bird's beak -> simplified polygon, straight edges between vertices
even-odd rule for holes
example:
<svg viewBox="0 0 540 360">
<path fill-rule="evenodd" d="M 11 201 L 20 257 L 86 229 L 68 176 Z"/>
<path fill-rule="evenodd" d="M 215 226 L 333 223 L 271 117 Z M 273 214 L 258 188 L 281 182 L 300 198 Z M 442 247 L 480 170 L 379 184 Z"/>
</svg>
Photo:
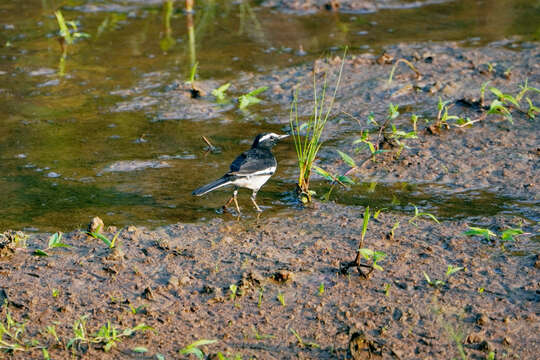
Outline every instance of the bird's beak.
<svg viewBox="0 0 540 360">
<path fill-rule="evenodd" d="M 289 137 L 289 134 L 285 134 L 283 135 L 279 135 L 279 140 L 281 140 L 285 138 Z"/>
</svg>

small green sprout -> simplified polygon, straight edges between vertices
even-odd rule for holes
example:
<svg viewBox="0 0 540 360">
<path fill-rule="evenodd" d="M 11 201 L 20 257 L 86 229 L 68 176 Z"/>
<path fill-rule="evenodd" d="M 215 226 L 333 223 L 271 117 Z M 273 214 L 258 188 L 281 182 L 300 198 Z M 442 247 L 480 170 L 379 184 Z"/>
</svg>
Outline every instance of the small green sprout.
<svg viewBox="0 0 540 360">
<path fill-rule="evenodd" d="M 376 211 L 373 216 L 373 217 L 376 221 L 383 210 L 386 210 L 386 208 L 382 208 L 377 210 Z"/>
<path fill-rule="evenodd" d="M 413 128 L 414 133 L 416 134 L 417 132 L 417 123 L 419 118 L 416 114 L 412 114 L 411 117 L 411 121 Z"/>
<path fill-rule="evenodd" d="M 455 273 L 465 269 L 464 267 L 455 267 L 451 265 L 448 265 L 448 267 L 446 273 L 447 278 L 454 274 Z"/>
<path fill-rule="evenodd" d="M 195 62 L 192 67 L 190 73 L 189 80 L 188 78 L 188 83 L 192 85 L 193 86 L 197 72 L 198 66 L 198 62 Z"/>
<path fill-rule="evenodd" d="M 90 36 L 88 33 L 78 32 L 77 22 L 73 21 L 65 21 L 62 12 L 59 10 L 55 12 L 55 16 L 57 20 L 58 25 L 60 29 L 60 35 L 68 45 L 73 44 L 75 38 L 89 38 Z M 68 26 L 72 27 L 73 33 L 70 30 Z"/>
<path fill-rule="evenodd" d="M 110 351 L 115 344 L 121 341 L 122 338 L 130 336 L 137 331 L 153 330 L 153 328 L 142 323 L 139 324 L 132 328 L 127 328 L 120 332 L 120 330 L 113 325 L 109 321 L 99 329 L 97 333 L 93 335 L 89 335 L 86 326 L 87 316 L 85 315 L 76 320 L 73 326 L 74 337 L 69 340 L 66 346 L 69 350 L 76 343 L 103 344 L 103 350 L 106 352 Z"/>
<path fill-rule="evenodd" d="M 274 337 L 274 335 L 269 335 L 259 334 L 255 326 L 252 327 L 253 330 L 255 339 L 259 341 L 269 339 Z"/>
<path fill-rule="evenodd" d="M 229 83 L 227 83 L 213 90 L 212 91 L 212 95 L 214 95 L 219 101 L 223 101 L 225 98 L 225 93 L 229 88 L 232 85 Z"/>
<path fill-rule="evenodd" d="M 290 328 L 291 333 L 295 336 L 297 340 L 300 347 L 304 347 L 306 346 L 314 348 L 320 348 L 320 344 L 319 346 L 318 344 L 313 342 L 305 343 L 300 336 L 297 331 L 296 331 L 292 328 Z"/>
<path fill-rule="evenodd" d="M 59 290 L 57 289 L 53 289 L 52 292 L 52 296 L 55 298 L 59 296 Z"/>
<path fill-rule="evenodd" d="M 514 229 L 510 228 L 512 229 L 508 229 L 502 232 L 501 237 L 501 238 L 503 242 L 510 241 L 514 241 L 514 236 L 519 235 L 524 233 L 523 230 L 518 228 Z"/>
<path fill-rule="evenodd" d="M 233 301 L 236 299 L 238 287 L 236 286 L 238 285 L 232 284 L 229 287 L 229 288 L 231 292 L 230 296 L 230 300 Z"/>
<path fill-rule="evenodd" d="M 433 287 L 439 287 L 445 285 L 445 282 L 441 280 L 438 280 L 432 281 L 425 271 L 423 273 L 426 280 L 429 285 Z"/>
<path fill-rule="evenodd" d="M 436 217 L 433 214 L 425 212 L 419 212 L 417 206 L 414 206 L 415 210 L 415 214 L 409 221 L 409 223 L 411 223 L 416 226 L 417 226 L 416 222 L 415 221 L 418 217 L 423 216 L 430 218 L 438 224 L 440 224 L 440 223 Z"/>
<path fill-rule="evenodd" d="M 194 354 L 197 358 L 201 360 L 205 358 L 205 355 L 203 351 L 199 349 L 200 346 L 209 345 L 217 342 L 217 340 L 212 340 L 202 339 L 192 343 L 185 347 L 180 350 L 179 349 L 179 353 L 183 355 L 187 355 Z"/>
<path fill-rule="evenodd" d="M 325 290 L 324 283 L 320 282 L 322 283 L 319 285 L 318 291 L 318 295 L 321 296 L 324 294 Z"/>
<path fill-rule="evenodd" d="M 277 298 L 281 305 L 284 307 L 286 306 L 284 296 L 281 292 L 282 291 L 278 292 Z"/>
<path fill-rule="evenodd" d="M 391 284 L 387 283 L 384 283 L 384 288 L 385 296 L 388 297 L 390 296 L 390 292 Z"/>
<path fill-rule="evenodd" d="M 267 90 L 268 88 L 267 86 L 263 86 L 256 89 L 246 94 L 242 95 L 238 98 L 239 104 L 239 108 L 243 110 L 244 109 L 251 105 L 253 105 L 261 102 L 261 99 L 257 98 L 256 96 L 261 93 Z"/>
<path fill-rule="evenodd" d="M 375 269 L 382 271 L 385 270 L 376 262 L 383 259 L 387 256 L 386 253 L 379 251 L 374 251 L 370 249 L 366 248 L 361 248 L 357 251 L 367 260 L 371 260 L 372 262 L 372 267 Z"/>
<path fill-rule="evenodd" d="M 469 226 L 469 229 L 464 232 L 463 234 L 469 236 L 484 236 L 486 240 L 490 241 L 492 236 L 495 237 L 497 235 L 488 229 L 477 227 L 473 227 Z"/>
<path fill-rule="evenodd" d="M 64 247 L 71 247 L 71 246 L 62 242 L 61 241 L 62 237 L 62 233 L 61 232 L 57 232 L 55 233 L 49 237 L 48 245 L 46 249 L 42 250 L 40 249 L 36 249 L 33 254 L 37 256 L 49 256 L 49 254 L 44 250 L 55 249 L 53 248 Z"/>
<path fill-rule="evenodd" d="M 132 349 L 133 352 L 138 353 L 144 353 L 148 352 L 148 349 L 145 347 L 139 346 L 141 347 L 136 347 Z"/>
<path fill-rule="evenodd" d="M 397 222 L 395 222 L 391 229 L 390 234 L 390 238 L 393 239 L 394 239 L 395 235 L 395 230 L 399 227 L 400 223 L 398 220 Z"/>
<path fill-rule="evenodd" d="M 114 249 L 116 245 L 116 241 L 118 237 L 122 230 L 122 229 L 118 231 L 115 235 L 111 241 L 107 237 L 100 233 L 100 230 L 101 226 L 99 226 L 97 230 L 94 232 L 87 232 L 85 233 L 93 238 L 98 239 L 105 243 L 110 249 Z"/>
<path fill-rule="evenodd" d="M 535 120 L 536 115 L 540 113 L 540 107 L 535 106 L 530 99 L 530 98 L 527 97 L 526 100 L 529 105 L 529 108 L 527 112 L 527 116 L 531 119 Z"/>
<path fill-rule="evenodd" d="M 137 307 L 135 307 L 130 304 L 128 304 L 129 307 L 132 314 L 135 315 L 141 312 L 146 306 L 144 304 Z"/>
</svg>

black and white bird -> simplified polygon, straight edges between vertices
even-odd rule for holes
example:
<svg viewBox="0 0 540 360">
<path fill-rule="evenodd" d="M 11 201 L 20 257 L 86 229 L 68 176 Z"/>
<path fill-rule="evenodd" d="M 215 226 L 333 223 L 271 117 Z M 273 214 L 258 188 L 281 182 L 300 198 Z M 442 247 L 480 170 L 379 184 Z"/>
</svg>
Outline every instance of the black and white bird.
<svg viewBox="0 0 540 360">
<path fill-rule="evenodd" d="M 277 162 L 271 150 L 278 141 L 289 136 L 272 133 L 263 133 L 256 136 L 250 149 L 244 152 L 235 159 L 230 166 L 230 170 L 225 175 L 218 179 L 193 191 L 192 195 L 201 196 L 212 191 L 228 185 L 234 185 L 233 197 L 224 205 L 225 209 L 233 200 L 239 214 L 240 211 L 237 200 L 238 188 L 246 188 L 252 190 L 252 194 L 251 199 L 258 212 L 262 211 L 256 202 L 256 195 L 259 190 L 269 179 L 275 173 L 277 166 Z"/>
</svg>

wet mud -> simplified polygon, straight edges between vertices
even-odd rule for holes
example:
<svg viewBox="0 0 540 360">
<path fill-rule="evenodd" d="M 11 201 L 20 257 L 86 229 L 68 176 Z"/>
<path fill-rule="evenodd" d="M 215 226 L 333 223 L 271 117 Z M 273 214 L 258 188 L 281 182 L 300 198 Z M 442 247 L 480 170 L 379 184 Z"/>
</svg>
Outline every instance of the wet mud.
<svg viewBox="0 0 540 360">
<path fill-rule="evenodd" d="M 505 229 L 522 225 L 520 219 L 502 216 L 436 223 L 428 218 L 420 218 L 383 212 L 369 223 L 364 247 L 386 253 L 387 257 L 377 262 L 384 270 L 374 270 L 366 279 L 353 268 L 346 275 L 340 272 L 341 264 L 354 260 L 361 236 L 363 208 L 325 203 L 300 211 L 289 218 L 273 218 L 262 215 L 258 220 L 238 221 L 227 217 L 201 225 L 177 224 L 151 231 L 130 226 L 121 230 L 114 251 L 79 230 L 65 235 L 62 241 L 72 247 L 47 249 L 48 257 L 34 256 L 33 250 L 47 248 L 48 234 L 36 235 L 27 240 L 27 248 L 5 249 L 0 260 L 2 279 L 1 293 L 14 320 L 27 323 L 21 341 L 36 340 L 54 358 L 96 358 L 155 358 L 156 354 L 179 359 L 178 351 L 197 340 L 212 339 L 218 342 L 201 348 L 210 356 L 218 354 L 262 359 L 301 358 L 449 359 L 458 357 L 461 345 L 469 359 L 484 359 L 491 351 L 499 358 L 533 359 L 539 351 L 538 334 L 538 244 L 531 235 L 539 231 L 538 225 L 522 227 L 526 233 L 503 245 L 498 238 L 469 237 L 462 234 L 471 222 L 491 229 L 498 234 Z M 74 336 L 73 323 L 83 315 L 87 316 L 86 328 L 89 336 L 109 321 L 120 331 L 143 323 L 155 329 L 124 337 L 108 352 L 104 352 L 103 343 L 89 344 L 82 342 L 66 351 L 66 346 Z M 41 358 L 41 350 L 34 349 L 5 355 L 11 359 Z M 53 324 L 59 341 L 42 331 Z M 464 268 L 447 276 L 448 265 Z M 117 230 L 109 228 L 105 235 L 111 239 Z M 148 349 L 145 354 L 134 353 L 136 347 Z M 400 225 L 391 232 L 396 221 Z M 427 282 L 424 272 L 433 284 Z"/>
<path fill-rule="evenodd" d="M 288 13 L 305 14 L 311 14 L 318 11 L 325 11 L 342 12 L 364 14 L 386 9 L 405 9 L 441 3 L 451 0 L 414 0 L 410 1 L 406 0 L 352 0 L 320 0 L 300 1 L 266 0 L 261 5 L 267 7 Z"/>
</svg>

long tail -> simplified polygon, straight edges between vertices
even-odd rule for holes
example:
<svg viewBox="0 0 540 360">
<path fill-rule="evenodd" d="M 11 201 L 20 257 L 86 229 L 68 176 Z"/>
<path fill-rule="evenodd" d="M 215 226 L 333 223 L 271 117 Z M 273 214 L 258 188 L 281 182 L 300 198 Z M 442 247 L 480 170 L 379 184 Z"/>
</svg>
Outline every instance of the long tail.
<svg viewBox="0 0 540 360">
<path fill-rule="evenodd" d="M 230 184 L 231 183 L 231 179 L 230 178 L 226 176 L 212 182 L 197 189 L 192 192 L 192 195 L 199 196 L 201 196 L 209 192 L 222 187 Z"/>
</svg>

